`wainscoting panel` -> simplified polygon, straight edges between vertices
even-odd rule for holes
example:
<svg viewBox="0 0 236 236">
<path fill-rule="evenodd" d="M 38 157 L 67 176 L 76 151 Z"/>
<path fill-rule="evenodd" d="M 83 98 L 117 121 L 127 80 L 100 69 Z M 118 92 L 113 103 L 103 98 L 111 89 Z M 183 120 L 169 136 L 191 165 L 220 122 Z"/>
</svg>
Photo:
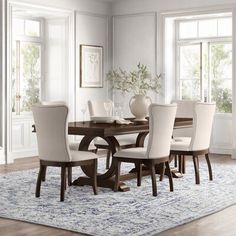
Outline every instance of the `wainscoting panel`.
<svg viewBox="0 0 236 236">
<path fill-rule="evenodd" d="M 13 159 L 24 157 L 33 156 L 37 155 L 37 144 L 36 133 L 32 133 L 33 118 L 29 115 L 30 116 L 21 116 L 17 117 L 17 116 L 13 117 L 12 124 L 12 144 L 10 156 Z"/>
<path fill-rule="evenodd" d="M 214 119 L 214 123 L 213 125 L 211 143 L 210 150 L 212 153 L 227 154 L 232 154 L 232 115 L 230 114 L 216 114 Z"/>
</svg>

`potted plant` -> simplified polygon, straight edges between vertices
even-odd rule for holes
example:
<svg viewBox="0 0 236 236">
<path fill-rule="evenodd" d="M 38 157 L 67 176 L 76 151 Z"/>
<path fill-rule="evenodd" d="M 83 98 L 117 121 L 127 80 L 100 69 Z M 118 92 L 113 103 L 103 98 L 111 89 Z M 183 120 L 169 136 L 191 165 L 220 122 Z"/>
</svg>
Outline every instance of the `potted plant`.
<svg viewBox="0 0 236 236">
<path fill-rule="evenodd" d="M 116 90 L 120 90 L 123 92 L 133 92 L 134 96 L 131 98 L 129 103 L 131 112 L 136 118 L 135 121 L 146 121 L 145 117 L 147 116 L 148 110 L 148 106 L 150 105 L 151 101 L 150 97 L 147 96 L 147 92 L 150 91 L 159 92 L 161 87 L 160 82 L 161 75 L 157 75 L 153 78 L 145 65 L 140 63 L 137 65 L 137 69 L 129 72 L 121 69 L 121 68 L 109 71 L 107 75 L 107 79 L 112 83 L 112 88 Z"/>
</svg>

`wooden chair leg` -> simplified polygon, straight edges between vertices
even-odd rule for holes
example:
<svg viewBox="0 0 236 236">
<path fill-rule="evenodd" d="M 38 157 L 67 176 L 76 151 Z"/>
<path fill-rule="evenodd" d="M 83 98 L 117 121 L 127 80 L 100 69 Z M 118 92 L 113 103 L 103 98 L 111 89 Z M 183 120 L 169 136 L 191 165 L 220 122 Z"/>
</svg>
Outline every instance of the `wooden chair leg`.
<svg viewBox="0 0 236 236">
<path fill-rule="evenodd" d="M 68 167 L 68 186 L 71 186 L 72 184 L 72 167 Z"/>
<path fill-rule="evenodd" d="M 60 201 L 64 201 L 65 192 L 66 178 L 66 167 L 62 166 L 64 167 L 61 167 L 61 188 L 60 197 Z"/>
<path fill-rule="evenodd" d="M 150 161 L 149 167 L 150 167 L 151 176 L 152 182 L 152 186 L 153 196 L 157 196 L 157 190 L 156 175 L 155 166 L 153 161 Z"/>
<path fill-rule="evenodd" d="M 93 182 L 93 191 L 96 196 L 98 192 L 97 187 L 97 159 L 95 159 L 93 165 L 93 176 L 92 180 Z"/>
<path fill-rule="evenodd" d="M 184 173 L 182 171 L 182 155 L 178 155 L 178 168 L 180 173 Z"/>
<path fill-rule="evenodd" d="M 115 180 L 114 191 L 117 192 L 119 188 L 120 176 L 120 170 L 121 162 L 117 160 L 115 160 Z"/>
<path fill-rule="evenodd" d="M 175 155 L 174 158 L 174 167 L 177 168 L 177 155 Z"/>
<path fill-rule="evenodd" d="M 36 191 L 35 195 L 36 197 L 40 197 L 40 192 L 41 184 L 43 176 L 44 170 L 44 169 L 47 167 L 40 164 L 40 167 L 38 175 L 36 187 Z"/>
<path fill-rule="evenodd" d="M 137 171 L 137 186 L 141 186 L 142 172 L 142 164 L 135 164 Z"/>
<path fill-rule="evenodd" d="M 111 153 L 109 149 L 107 151 L 106 166 L 106 169 L 109 169 L 110 165 L 110 155 Z"/>
<path fill-rule="evenodd" d="M 185 174 L 186 172 L 186 159 L 184 155 L 182 157 L 182 173 Z"/>
<path fill-rule="evenodd" d="M 43 171 L 42 177 L 42 181 L 45 182 L 46 178 L 46 174 L 47 166 L 44 166 Z"/>
<path fill-rule="evenodd" d="M 204 155 L 206 156 L 205 157 L 207 162 L 209 174 L 209 180 L 211 180 L 212 182 L 213 178 L 212 169 L 209 157 L 208 153 Z"/>
<path fill-rule="evenodd" d="M 173 188 L 173 182 L 172 173 L 170 169 L 169 162 L 167 162 L 169 161 L 165 162 L 166 170 L 169 180 L 170 190 L 172 193 L 174 189 Z"/>
<path fill-rule="evenodd" d="M 164 176 L 165 170 L 165 163 L 161 163 L 160 166 L 160 181 L 162 181 Z"/>
<path fill-rule="evenodd" d="M 200 184 L 199 168 L 199 163 L 198 156 L 193 156 L 194 167 L 195 171 L 195 180 L 196 184 Z"/>
</svg>

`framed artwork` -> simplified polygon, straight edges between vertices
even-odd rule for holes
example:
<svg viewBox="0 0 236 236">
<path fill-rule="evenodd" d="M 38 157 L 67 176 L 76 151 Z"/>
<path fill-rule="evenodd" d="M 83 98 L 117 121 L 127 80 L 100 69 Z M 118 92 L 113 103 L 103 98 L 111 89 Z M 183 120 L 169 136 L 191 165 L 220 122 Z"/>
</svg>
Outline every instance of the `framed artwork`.
<svg viewBox="0 0 236 236">
<path fill-rule="evenodd" d="M 99 88 L 103 87 L 103 47 L 101 46 L 87 45 L 80 45 L 80 87 L 87 88 Z"/>
</svg>

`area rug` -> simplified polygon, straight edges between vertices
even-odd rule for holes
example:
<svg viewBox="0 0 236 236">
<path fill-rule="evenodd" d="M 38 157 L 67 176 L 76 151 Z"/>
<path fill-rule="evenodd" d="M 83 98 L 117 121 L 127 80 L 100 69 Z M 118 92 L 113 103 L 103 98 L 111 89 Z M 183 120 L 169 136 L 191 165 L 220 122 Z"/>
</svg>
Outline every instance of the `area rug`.
<svg viewBox="0 0 236 236">
<path fill-rule="evenodd" d="M 81 187 L 73 186 L 67 189 L 64 202 L 59 202 L 60 180 L 60 171 L 56 168 L 48 168 L 47 179 L 42 185 L 40 198 L 35 198 L 35 188 L 38 169 L 15 172 L 0 175 L 0 184 L 1 188 L 0 199 L 0 217 L 13 219 L 60 228 L 85 234 L 100 236 L 127 236 L 154 235 L 166 230 L 194 220 L 221 210 L 231 205 L 236 203 L 236 166 L 224 164 L 213 164 L 214 181 L 209 181 L 206 163 L 202 161 L 200 167 L 201 185 L 194 185 L 194 172 L 192 162 L 187 162 L 187 172 L 183 178 L 178 179 L 174 179 L 174 192 L 169 192 L 168 178 L 164 178 L 163 182 L 158 182 L 158 196 L 153 198 L 152 193 L 151 181 L 149 177 L 143 177 L 142 186 L 137 188 L 135 179 L 127 182 L 131 190 L 128 192 L 113 192 L 112 190 L 104 188 L 99 188 L 99 194 L 95 196 L 90 186 L 85 186 Z M 133 166 L 121 164 L 122 172 L 127 172 Z M 73 173 L 73 177 L 83 175 L 81 170 L 78 167 Z M 100 164 L 100 169 L 103 169 L 104 164 Z"/>
</svg>

